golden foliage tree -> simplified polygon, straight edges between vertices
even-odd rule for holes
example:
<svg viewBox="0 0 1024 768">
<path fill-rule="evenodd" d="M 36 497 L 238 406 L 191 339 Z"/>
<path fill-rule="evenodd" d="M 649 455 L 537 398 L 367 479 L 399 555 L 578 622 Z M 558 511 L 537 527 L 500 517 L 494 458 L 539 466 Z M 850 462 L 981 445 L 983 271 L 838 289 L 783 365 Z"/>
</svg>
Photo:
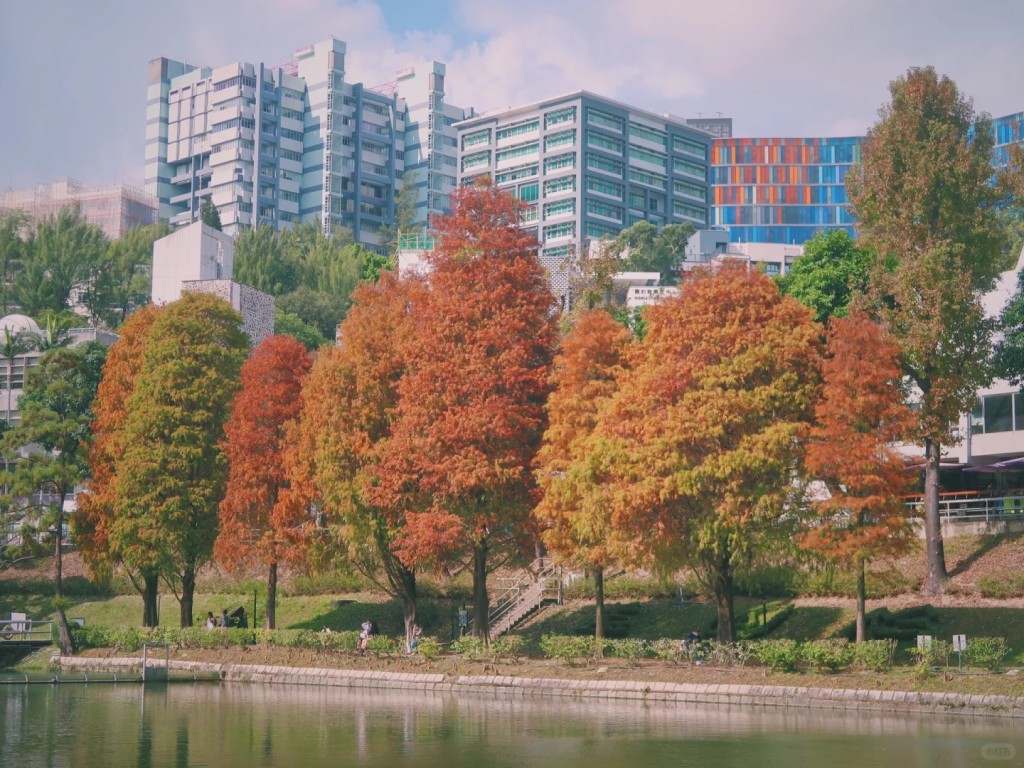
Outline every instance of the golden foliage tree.
<svg viewBox="0 0 1024 768">
<path fill-rule="evenodd" d="M 616 487 L 611 495 L 615 548 L 630 561 L 651 563 L 667 572 L 688 564 L 716 595 L 719 641 L 734 638 L 733 592 L 735 571 L 775 536 L 786 535 L 781 524 L 792 495 L 791 479 L 801 457 L 800 442 L 809 429 L 820 366 L 820 327 L 812 321 L 810 311 L 780 294 L 773 280 L 739 262 L 730 262 L 711 269 L 694 270 L 682 281 L 680 294 L 648 308 L 649 333 L 634 349 L 629 368 L 611 402 L 601 412 L 592 459 Z"/>
</svg>

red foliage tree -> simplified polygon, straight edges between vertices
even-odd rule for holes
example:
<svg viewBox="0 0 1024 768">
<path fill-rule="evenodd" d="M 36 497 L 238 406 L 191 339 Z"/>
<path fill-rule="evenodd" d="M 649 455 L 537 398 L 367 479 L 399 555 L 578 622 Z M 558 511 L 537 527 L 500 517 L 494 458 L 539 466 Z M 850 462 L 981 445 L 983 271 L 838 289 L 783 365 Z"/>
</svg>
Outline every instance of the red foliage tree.
<svg viewBox="0 0 1024 768">
<path fill-rule="evenodd" d="M 486 574 L 491 546 L 522 539 L 534 497 L 531 467 L 545 424 L 543 406 L 548 390 L 547 376 L 555 337 L 554 300 L 536 253 L 536 239 L 519 228 L 520 205 L 514 197 L 491 186 L 473 186 L 453 193 L 451 214 L 434 221 L 439 243 L 431 258 L 430 294 L 411 308 L 416 332 L 406 358 L 407 370 L 398 384 L 399 400 L 391 444 L 379 468 L 379 484 L 374 491 L 379 506 L 409 509 L 398 543 L 402 558 L 411 564 L 447 557 L 457 548 L 472 551 L 474 580 L 474 634 L 488 635 Z"/>
<path fill-rule="evenodd" d="M 114 517 L 114 485 L 117 463 L 124 451 L 123 432 L 127 412 L 126 404 L 135 387 L 135 383 L 142 366 L 146 338 L 160 310 L 151 304 L 134 312 L 120 328 L 118 341 L 109 350 L 94 404 L 95 419 L 92 428 L 92 442 L 88 457 L 91 475 L 87 491 L 78 496 L 77 508 L 70 519 L 76 545 L 95 576 L 107 576 L 115 565 L 124 565 L 121 553 L 111 545 L 109 533 Z M 143 598 L 143 626 L 158 626 L 157 602 L 159 574 L 156 569 L 144 569 L 138 572 L 126 567 L 130 581 Z"/>
<path fill-rule="evenodd" d="M 852 564 L 858 575 L 856 637 L 858 642 L 865 640 L 865 565 L 873 559 L 902 554 L 915 542 L 910 524 L 910 511 L 901 496 L 909 491 L 914 479 L 892 443 L 906 439 L 916 425 L 911 412 L 904 402 L 896 342 L 862 312 L 856 310 L 847 318 L 833 318 L 828 335 L 828 355 L 823 367 L 824 389 L 816 408 L 816 421 L 807 447 L 806 466 L 809 475 L 826 482 L 832 497 L 812 505 L 816 514 L 812 527 L 801 538 L 802 545 L 836 561 Z"/>
<path fill-rule="evenodd" d="M 602 473 L 593 466 L 589 449 L 600 411 L 609 400 L 623 371 L 630 338 L 630 332 L 606 311 L 596 308 L 583 313 L 564 339 L 561 350 L 554 360 L 552 378 L 553 389 L 547 404 L 549 425 L 537 458 L 537 482 L 544 495 L 534 511 L 545 545 L 560 561 L 587 566 L 595 576 L 595 633 L 597 638 L 603 637 L 603 577 L 605 568 L 617 561 L 608 546 L 611 533 L 610 507 L 605 497 L 607 490 Z"/>
<path fill-rule="evenodd" d="M 265 338 L 241 367 L 241 388 L 235 397 L 225 431 L 225 452 L 230 466 L 224 500 L 219 505 L 220 530 L 214 548 L 216 558 L 231 570 L 256 560 L 267 566 L 266 627 L 275 629 L 277 572 L 287 531 L 293 523 L 279 503 L 280 491 L 287 482 L 282 456 L 285 425 L 299 415 L 301 385 L 313 362 L 302 344 L 291 337 L 278 335 Z"/>
</svg>

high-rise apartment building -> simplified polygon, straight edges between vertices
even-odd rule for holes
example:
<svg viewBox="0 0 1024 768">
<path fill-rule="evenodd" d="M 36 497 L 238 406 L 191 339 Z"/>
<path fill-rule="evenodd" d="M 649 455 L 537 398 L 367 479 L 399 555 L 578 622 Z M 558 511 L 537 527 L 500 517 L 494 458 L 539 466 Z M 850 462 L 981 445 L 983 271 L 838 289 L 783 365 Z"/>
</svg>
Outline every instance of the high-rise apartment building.
<svg viewBox="0 0 1024 768">
<path fill-rule="evenodd" d="M 8 190 L 0 194 L 0 209 L 22 210 L 30 215 L 36 221 L 58 213 L 64 208 L 75 207 L 83 220 L 100 228 L 111 239 L 118 239 L 131 227 L 151 225 L 157 221 L 157 201 L 153 196 L 133 187 L 123 184 L 100 186 L 87 186 L 71 178 L 59 178 L 49 185 L 40 185 L 30 189 Z"/>
<path fill-rule="evenodd" d="M 455 151 L 451 125 L 465 113 L 444 103 L 444 65 L 434 62 L 400 72 L 393 83 L 375 89 L 345 80 L 346 43 L 332 39 L 296 50 L 293 60 L 277 67 L 239 62 L 216 68 L 200 67 L 163 58 L 150 61 L 147 115 L 146 185 L 159 199 L 161 217 L 177 225 L 197 220 L 202 199 L 209 195 L 219 212 L 224 230 L 231 234 L 262 223 L 281 229 L 302 221 L 319 220 L 327 232 L 342 226 L 352 232 L 357 242 L 372 248 L 381 245 L 380 228 L 394 224 L 397 189 L 406 170 L 406 152 L 416 172 L 425 171 L 415 181 L 422 189 L 422 222 L 431 211 L 444 211 L 449 186 L 432 172 L 454 167 Z M 447 126 L 448 144 L 442 140 Z"/>
<path fill-rule="evenodd" d="M 709 196 L 708 178 L 710 135 L 686 125 L 685 120 L 658 115 L 580 90 L 568 95 L 494 113 L 473 117 L 458 124 L 460 185 L 486 175 L 527 204 L 525 224 L 536 231 L 541 248 L 540 259 L 551 275 L 555 295 L 565 294 L 567 278 L 563 266 L 570 253 L 584 242 L 614 236 L 638 220 L 659 224 L 690 222 L 698 227 L 708 226 Z"/>
</svg>

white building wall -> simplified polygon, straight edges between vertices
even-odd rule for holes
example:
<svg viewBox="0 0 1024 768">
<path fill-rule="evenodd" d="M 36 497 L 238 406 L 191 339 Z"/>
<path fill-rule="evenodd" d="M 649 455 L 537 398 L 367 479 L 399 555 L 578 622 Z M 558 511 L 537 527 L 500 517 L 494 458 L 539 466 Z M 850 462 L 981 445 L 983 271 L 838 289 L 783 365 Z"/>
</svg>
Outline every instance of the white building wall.
<svg viewBox="0 0 1024 768">
<path fill-rule="evenodd" d="M 177 300 L 182 295 L 182 283 L 193 280 L 211 280 L 228 279 L 232 278 L 234 242 L 233 238 L 200 222 L 196 222 L 188 226 L 177 230 L 154 243 L 152 278 L 152 299 L 155 304 L 161 305 Z"/>
</svg>

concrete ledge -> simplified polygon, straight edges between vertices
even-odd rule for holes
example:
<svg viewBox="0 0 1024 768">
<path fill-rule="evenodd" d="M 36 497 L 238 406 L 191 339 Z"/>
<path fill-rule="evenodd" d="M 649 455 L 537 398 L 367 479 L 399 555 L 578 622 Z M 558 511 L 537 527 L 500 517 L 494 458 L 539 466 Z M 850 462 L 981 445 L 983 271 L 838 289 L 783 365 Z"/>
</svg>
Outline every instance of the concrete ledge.
<svg viewBox="0 0 1024 768">
<path fill-rule="evenodd" d="M 218 676 L 221 681 L 361 688 L 418 690 L 450 694 L 501 694 L 515 696 L 559 697 L 637 700 L 651 699 L 681 703 L 746 704 L 804 708 L 817 707 L 833 709 L 887 711 L 913 714 L 951 712 L 964 715 L 1024 719 L 1024 697 L 965 695 L 951 693 L 809 688 L 789 686 L 707 684 L 600 680 L 590 681 L 481 675 L 452 676 L 435 673 L 398 673 L 327 668 L 299 668 L 257 665 L 238 665 L 172 660 L 168 669 Z M 53 656 L 64 670 L 91 671 L 141 670 L 142 659 L 133 657 L 103 658 Z"/>
</svg>

